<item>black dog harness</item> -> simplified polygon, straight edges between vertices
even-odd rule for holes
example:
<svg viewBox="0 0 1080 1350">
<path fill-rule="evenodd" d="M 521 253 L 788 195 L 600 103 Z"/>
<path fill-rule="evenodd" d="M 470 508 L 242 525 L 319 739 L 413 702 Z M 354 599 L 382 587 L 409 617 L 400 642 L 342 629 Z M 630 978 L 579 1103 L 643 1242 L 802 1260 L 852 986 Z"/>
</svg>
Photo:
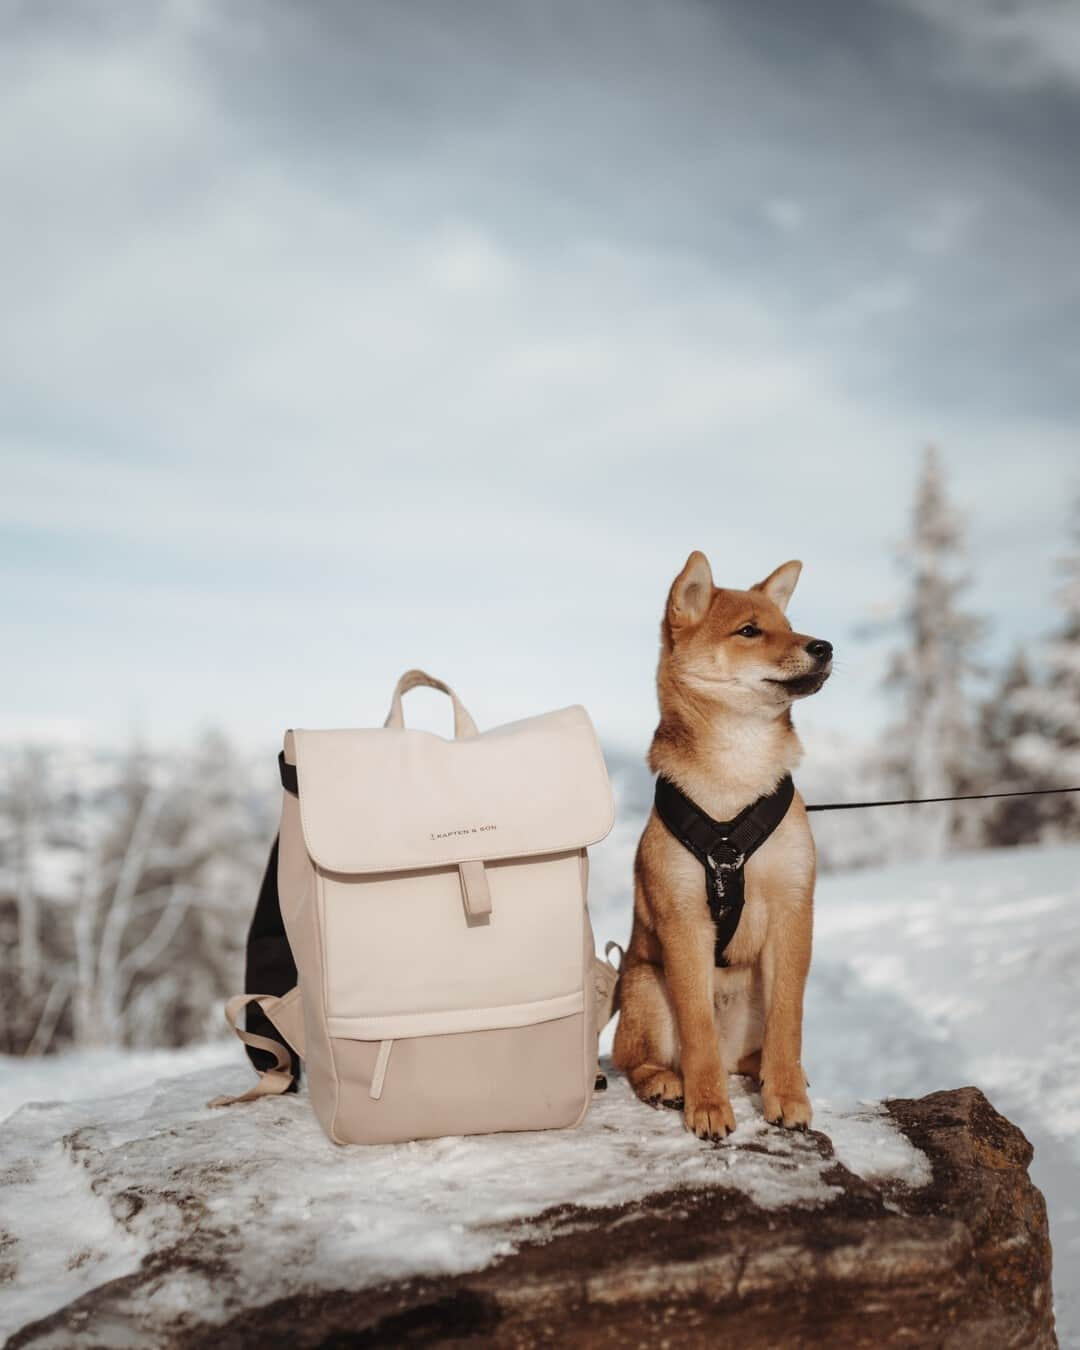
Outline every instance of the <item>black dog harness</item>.
<svg viewBox="0 0 1080 1350">
<path fill-rule="evenodd" d="M 773 792 L 754 801 L 729 822 L 719 822 L 713 819 L 666 777 L 659 776 L 656 783 L 655 806 L 657 814 L 670 833 L 699 860 L 705 869 L 707 902 L 716 931 L 714 964 L 718 967 L 729 966 L 724 952 L 737 931 L 745 901 L 744 863 L 767 840 L 783 819 L 793 799 L 795 789 L 791 776 L 785 776 Z"/>
</svg>

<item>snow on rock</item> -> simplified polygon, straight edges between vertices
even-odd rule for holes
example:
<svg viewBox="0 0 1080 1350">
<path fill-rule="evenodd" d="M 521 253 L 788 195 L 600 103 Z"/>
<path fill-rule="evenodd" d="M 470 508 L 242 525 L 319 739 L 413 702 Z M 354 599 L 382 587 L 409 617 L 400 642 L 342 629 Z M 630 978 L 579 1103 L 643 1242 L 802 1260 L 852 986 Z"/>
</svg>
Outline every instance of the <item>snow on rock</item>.
<svg viewBox="0 0 1080 1350">
<path fill-rule="evenodd" d="M 236 1048 L 231 1065 L 162 1078 L 122 1095 L 93 1100 L 24 1105 L 6 1121 L 0 1140 L 0 1279 L 0 1333 L 9 1333 L 72 1302 L 93 1288 L 126 1276 L 147 1281 L 143 1296 L 163 1315 L 197 1309 L 200 1320 L 215 1321 L 297 1289 L 351 1289 L 414 1275 L 452 1274 L 479 1268 L 545 1230 L 541 1214 L 558 1206 L 619 1206 L 659 1190 L 721 1187 L 742 1193 L 764 1210 L 820 1206 L 837 1193 L 836 1160 L 866 1180 L 921 1186 L 930 1178 L 928 1163 L 877 1105 L 842 1109 L 819 1102 L 816 1128 L 834 1141 L 835 1158 L 817 1135 L 788 1134 L 761 1119 L 759 1097 L 733 1080 L 738 1132 L 726 1146 L 705 1146 L 685 1131 L 679 1113 L 646 1109 L 616 1075 L 578 1130 L 433 1140 L 394 1146 L 342 1149 L 326 1140 L 304 1095 L 264 1100 L 219 1111 L 204 1107 L 210 1096 L 236 1090 L 250 1073 Z M 154 1256 L 165 1257 L 168 1275 L 158 1272 Z"/>
<path fill-rule="evenodd" d="M 199 1069 L 236 1063 L 236 1040 L 230 1038 L 174 1049 L 139 1050 L 105 1049 L 70 1052 L 41 1057 L 0 1056 L 0 1122 L 26 1102 L 44 1103 L 120 1095 L 146 1083 Z"/>
</svg>

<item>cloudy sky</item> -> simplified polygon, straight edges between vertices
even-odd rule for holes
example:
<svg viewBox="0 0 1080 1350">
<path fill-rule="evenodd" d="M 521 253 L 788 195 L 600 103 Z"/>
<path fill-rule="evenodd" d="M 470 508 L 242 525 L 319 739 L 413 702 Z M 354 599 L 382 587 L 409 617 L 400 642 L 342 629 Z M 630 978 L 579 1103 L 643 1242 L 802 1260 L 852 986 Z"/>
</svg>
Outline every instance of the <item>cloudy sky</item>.
<svg viewBox="0 0 1080 1350">
<path fill-rule="evenodd" d="M 971 0 L 469 2 L 59 3 L 9 0 L 0 7 L 0 249 L 4 322 L 0 328 L 0 732 L 177 738 L 214 721 L 250 744 L 274 741 L 286 725 L 363 725 L 380 719 L 398 671 L 418 663 L 456 683 L 482 724 L 583 700 L 608 741 L 639 748 L 651 732 L 658 618 L 668 584 L 692 547 L 706 550 L 719 583 L 747 585 L 792 555 L 807 564 L 791 610 L 796 627 L 835 641 L 839 672 L 803 720 L 870 735 L 887 710 L 875 690 L 886 647 L 858 635 L 901 594 L 895 564 L 921 445 L 939 442 L 969 531 L 974 606 L 990 618 L 990 657 L 1052 624 L 1052 563 L 1076 480 L 1080 369 L 1080 6 Z"/>
</svg>

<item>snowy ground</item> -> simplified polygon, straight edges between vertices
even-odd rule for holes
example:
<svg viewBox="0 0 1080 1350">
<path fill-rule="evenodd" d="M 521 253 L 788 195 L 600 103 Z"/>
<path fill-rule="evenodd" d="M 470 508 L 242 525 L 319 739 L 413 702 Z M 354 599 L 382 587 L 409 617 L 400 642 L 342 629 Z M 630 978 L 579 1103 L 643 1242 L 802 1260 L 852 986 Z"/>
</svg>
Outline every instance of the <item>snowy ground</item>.
<svg viewBox="0 0 1080 1350">
<path fill-rule="evenodd" d="M 776 1166 L 777 1158 L 702 1147 L 683 1131 L 677 1115 L 642 1110 L 616 1077 L 579 1132 L 429 1142 L 386 1149 L 340 1151 L 326 1142 L 301 1097 L 212 1112 L 202 1109 L 206 1098 L 244 1082 L 246 1071 L 234 1042 L 167 1054 L 7 1063 L 0 1067 L 0 1118 L 20 1105 L 66 1098 L 66 1103 L 24 1105 L 0 1131 L 0 1225 L 16 1237 L 0 1254 L 12 1277 L 0 1293 L 0 1334 L 65 1303 L 89 1287 L 136 1268 L 147 1252 L 171 1240 L 169 1226 L 151 1202 L 123 1228 L 115 1223 L 113 1190 L 172 1173 L 181 1157 L 209 1209 L 228 1203 L 227 1223 L 237 1242 L 265 1239 L 266 1225 L 248 1221 L 269 1204 L 289 1269 L 306 1260 L 329 1284 L 367 1272 L 371 1278 L 476 1267 L 504 1249 L 507 1224 L 564 1201 L 605 1205 L 651 1189 L 716 1180 L 752 1191 L 763 1204 L 815 1203 L 826 1193 L 819 1160 L 793 1139 L 798 1168 Z M 854 1102 L 977 1082 L 1037 1146 L 1033 1175 L 1049 1202 L 1055 1250 L 1055 1288 L 1061 1345 L 1080 1345 L 1080 1002 L 1080 847 L 1002 852 L 825 878 L 819 884 L 815 964 L 808 997 L 805 1056 L 819 1127 L 829 1134 L 842 1161 L 864 1175 L 918 1178 L 923 1161 L 875 1112 Z M 628 934 L 627 856 L 635 831 L 627 825 L 594 858 L 594 920 L 599 942 Z M 754 1099 L 740 1090 L 735 1101 L 741 1140 L 758 1137 L 774 1150 L 792 1138 L 762 1126 Z M 217 1191 L 224 1163 L 250 1157 L 248 1178 Z M 163 1297 L 227 1301 L 236 1291 L 177 1288 Z M 275 1262 L 250 1262 L 275 1280 Z"/>
<path fill-rule="evenodd" d="M 943 865 L 918 864 L 826 879 L 821 886 L 816 921 L 817 956 L 807 1003 L 805 1062 L 815 1090 L 825 1095 L 916 1096 L 943 1087 L 974 1083 L 1029 1137 L 1036 1149 L 1031 1175 L 1047 1199 L 1054 1250 L 1055 1309 L 1061 1346 L 1080 1347 L 1080 847 L 995 851 L 954 859 Z"/>
</svg>

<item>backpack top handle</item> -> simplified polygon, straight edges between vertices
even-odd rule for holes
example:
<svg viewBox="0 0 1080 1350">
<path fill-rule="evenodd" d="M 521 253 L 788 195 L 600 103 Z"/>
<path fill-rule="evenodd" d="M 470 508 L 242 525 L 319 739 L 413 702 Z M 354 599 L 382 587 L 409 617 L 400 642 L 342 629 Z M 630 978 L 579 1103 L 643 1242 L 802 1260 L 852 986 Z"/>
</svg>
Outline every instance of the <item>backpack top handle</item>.
<svg viewBox="0 0 1080 1350">
<path fill-rule="evenodd" d="M 454 714 L 454 739 L 464 739 L 478 735 L 476 724 L 454 691 L 444 682 L 418 669 L 410 669 L 401 676 L 394 690 L 390 709 L 384 724 L 386 728 L 404 729 L 404 720 L 402 702 L 403 695 L 414 688 L 422 686 L 434 688 L 448 695 L 452 702 Z"/>
</svg>

